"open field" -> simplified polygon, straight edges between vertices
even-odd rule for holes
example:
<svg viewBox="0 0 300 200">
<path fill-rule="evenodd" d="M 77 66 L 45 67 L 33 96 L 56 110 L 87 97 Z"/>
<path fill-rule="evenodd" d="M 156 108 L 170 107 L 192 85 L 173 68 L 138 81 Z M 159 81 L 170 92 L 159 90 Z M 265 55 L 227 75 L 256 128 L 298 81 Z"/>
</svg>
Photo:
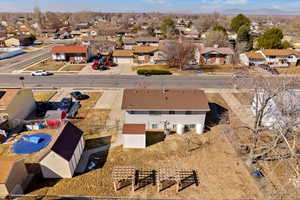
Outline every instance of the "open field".
<svg viewBox="0 0 300 200">
<path fill-rule="evenodd" d="M 279 72 L 281 74 L 293 74 L 291 75 L 296 74 L 300 74 L 300 66 L 293 66 L 289 67 L 286 67 L 276 68 Z"/>
<path fill-rule="evenodd" d="M 38 102 L 46 102 L 50 100 L 57 92 L 53 91 L 34 91 L 33 93 L 35 101 Z"/>
<path fill-rule="evenodd" d="M 70 65 L 66 65 L 66 66 L 60 69 L 63 71 L 80 71 L 87 65 L 83 64 L 74 64 Z"/>
<path fill-rule="evenodd" d="M 52 58 L 51 58 L 47 59 L 47 60 L 37 64 L 25 70 L 28 71 L 35 71 L 39 70 L 56 71 L 58 70 L 65 65 L 63 64 L 65 63 L 61 62 L 53 61 Z"/>
</svg>

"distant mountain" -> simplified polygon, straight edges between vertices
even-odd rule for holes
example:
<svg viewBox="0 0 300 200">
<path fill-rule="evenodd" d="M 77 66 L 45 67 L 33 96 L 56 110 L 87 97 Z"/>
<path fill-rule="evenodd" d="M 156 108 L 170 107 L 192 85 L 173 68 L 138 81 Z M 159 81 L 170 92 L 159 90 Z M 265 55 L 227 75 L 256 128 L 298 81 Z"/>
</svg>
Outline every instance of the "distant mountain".
<svg viewBox="0 0 300 200">
<path fill-rule="evenodd" d="M 225 14 L 237 14 L 241 13 L 249 15 L 298 15 L 300 14 L 300 10 L 299 12 L 295 11 L 287 11 L 278 9 L 266 8 L 263 8 L 259 9 L 250 10 L 236 9 L 229 9 L 222 11 L 221 12 Z"/>
</svg>

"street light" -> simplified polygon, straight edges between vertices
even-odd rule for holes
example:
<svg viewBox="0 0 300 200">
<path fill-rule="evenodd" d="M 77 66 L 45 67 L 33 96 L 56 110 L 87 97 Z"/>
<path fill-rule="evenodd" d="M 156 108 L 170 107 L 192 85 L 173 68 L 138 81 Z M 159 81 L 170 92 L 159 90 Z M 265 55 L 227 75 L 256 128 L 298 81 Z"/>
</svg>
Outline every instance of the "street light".
<svg viewBox="0 0 300 200">
<path fill-rule="evenodd" d="M 21 80 L 22 88 L 24 88 L 24 79 L 26 79 L 22 76 L 20 77 L 19 78 L 20 82 Z"/>
</svg>

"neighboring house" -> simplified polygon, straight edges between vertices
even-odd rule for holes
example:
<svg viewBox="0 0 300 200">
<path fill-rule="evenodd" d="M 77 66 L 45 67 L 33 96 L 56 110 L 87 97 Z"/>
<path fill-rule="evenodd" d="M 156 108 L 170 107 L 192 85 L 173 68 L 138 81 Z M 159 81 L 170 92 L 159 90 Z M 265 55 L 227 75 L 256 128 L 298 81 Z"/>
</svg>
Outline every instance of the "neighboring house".
<svg viewBox="0 0 300 200">
<path fill-rule="evenodd" d="M 44 178 L 72 178 L 73 176 L 82 154 L 85 146 L 85 143 L 82 130 L 81 130 L 71 123 L 67 122 L 60 130 L 59 128 L 57 138 L 50 144 L 49 150 L 40 160 L 40 164 L 42 173 Z"/>
<path fill-rule="evenodd" d="M 161 50 L 161 48 L 157 46 L 136 46 L 135 48 L 134 46 L 133 53 L 134 57 L 133 62 L 137 64 L 142 64 L 149 63 L 153 64 L 160 63 L 165 63 L 167 60 L 167 56 L 165 52 Z"/>
<path fill-rule="evenodd" d="M 70 35 L 74 38 L 79 38 L 82 34 L 80 31 L 74 30 L 70 32 Z"/>
<path fill-rule="evenodd" d="M 123 42 L 123 48 L 126 50 L 131 50 L 135 47 L 136 43 L 137 42 L 133 39 L 125 39 Z"/>
<path fill-rule="evenodd" d="M 25 166 L 24 161 L 21 157 L 17 156 L 5 157 L 7 156 L 0 156 L 0 198 L 4 198 L 9 195 L 14 194 L 23 194 L 26 186 L 27 176 L 28 178 L 28 173 Z"/>
<path fill-rule="evenodd" d="M 266 60 L 264 56 L 260 53 L 254 52 L 247 52 L 240 54 L 240 63 L 244 65 L 251 66 L 257 66 L 261 64 L 265 64 Z"/>
<path fill-rule="evenodd" d="M 55 37 L 56 33 L 57 35 L 58 30 L 56 29 L 43 29 L 41 32 L 43 37 L 49 38 L 50 37 Z"/>
<path fill-rule="evenodd" d="M 31 36 L 21 36 L 23 37 L 16 38 L 12 38 L 5 40 L 5 44 L 7 47 L 18 46 L 27 46 L 33 44 L 34 40 Z"/>
<path fill-rule="evenodd" d="M 12 128 L 21 123 L 29 114 L 35 110 L 36 106 L 32 91 L 27 89 L 4 89 L 6 90 L 1 89 L 0 92 L 0 115 L 5 116 L 8 120 L 9 127 Z"/>
<path fill-rule="evenodd" d="M 159 38 L 153 37 L 139 37 L 135 39 L 137 45 L 146 46 L 159 46 Z"/>
<path fill-rule="evenodd" d="M 266 62 L 265 64 L 267 64 L 272 67 L 282 67 L 295 66 L 299 64 L 300 55 L 297 51 L 293 50 L 285 49 L 267 49 L 263 50 L 257 51 L 257 53 L 261 53 L 265 58 Z"/>
<path fill-rule="evenodd" d="M 52 55 L 52 59 L 58 61 L 72 61 L 74 60 L 76 62 L 86 62 L 92 57 L 91 48 L 88 46 L 75 45 L 71 45 L 69 46 L 57 46 L 53 47 L 51 51 Z"/>
<path fill-rule="evenodd" d="M 175 130 L 179 133 L 183 132 L 185 128 L 192 129 L 196 129 L 198 134 L 204 132 L 206 113 L 210 110 L 207 98 L 205 94 L 202 90 L 194 89 L 125 89 L 124 91 L 122 103 L 122 109 L 124 112 L 124 124 L 144 124 L 146 130 L 162 130 L 166 129 Z"/>
<path fill-rule="evenodd" d="M 47 127 L 52 128 L 56 128 L 60 127 L 63 123 L 67 115 L 65 111 L 59 110 L 48 110 L 45 115 L 45 120 Z"/>
<path fill-rule="evenodd" d="M 136 46 L 131 50 L 117 50 L 113 51 L 114 62 L 118 64 L 122 64 L 120 63 L 127 64 L 148 64 L 146 63 L 152 64 L 161 63 L 165 63 L 167 59 L 167 56 L 165 52 L 161 50 L 161 48 L 157 46 Z"/>
<path fill-rule="evenodd" d="M 114 50 L 112 56 L 113 54 L 113 57 L 114 63 L 119 64 L 132 64 L 133 62 L 133 51 L 131 50 Z"/>
<path fill-rule="evenodd" d="M 233 51 L 231 48 L 226 48 L 210 47 L 206 47 L 204 48 L 196 48 L 195 51 L 195 59 L 198 64 L 232 64 L 234 52 Z"/>
</svg>

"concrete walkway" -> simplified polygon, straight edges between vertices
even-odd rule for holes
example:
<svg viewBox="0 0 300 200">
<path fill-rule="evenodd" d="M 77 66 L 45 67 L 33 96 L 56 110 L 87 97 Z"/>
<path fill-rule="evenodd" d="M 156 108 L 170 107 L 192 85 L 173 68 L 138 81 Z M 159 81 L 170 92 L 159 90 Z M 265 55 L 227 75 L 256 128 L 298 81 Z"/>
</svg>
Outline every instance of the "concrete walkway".
<svg viewBox="0 0 300 200">
<path fill-rule="evenodd" d="M 253 126 L 254 122 L 254 117 L 252 112 L 249 106 L 242 105 L 238 99 L 231 93 L 223 92 L 219 93 L 226 102 L 231 109 L 243 123 L 249 126 Z"/>
</svg>

